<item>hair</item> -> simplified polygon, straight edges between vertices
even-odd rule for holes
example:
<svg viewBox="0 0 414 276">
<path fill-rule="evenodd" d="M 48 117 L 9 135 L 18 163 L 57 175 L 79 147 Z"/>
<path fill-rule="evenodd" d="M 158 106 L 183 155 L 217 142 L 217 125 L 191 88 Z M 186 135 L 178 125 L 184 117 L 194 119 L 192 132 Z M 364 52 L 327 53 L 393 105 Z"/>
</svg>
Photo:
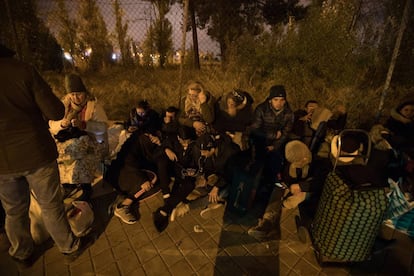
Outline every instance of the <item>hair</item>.
<svg viewBox="0 0 414 276">
<path fill-rule="evenodd" d="M 166 112 L 177 113 L 179 112 L 179 109 L 177 107 L 173 106 L 168 106 L 170 107 L 167 107 L 166 111 L 165 109 Z"/>
<path fill-rule="evenodd" d="M 305 107 L 306 107 L 310 104 L 312 103 L 316 104 L 320 104 L 315 100 L 309 100 L 305 103 Z"/>
<path fill-rule="evenodd" d="M 150 105 L 148 101 L 146 100 L 140 100 L 137 105 L 137 108 L 141 108 L 145 110 L 148 110 L 150 107 Z"/>
</svg>

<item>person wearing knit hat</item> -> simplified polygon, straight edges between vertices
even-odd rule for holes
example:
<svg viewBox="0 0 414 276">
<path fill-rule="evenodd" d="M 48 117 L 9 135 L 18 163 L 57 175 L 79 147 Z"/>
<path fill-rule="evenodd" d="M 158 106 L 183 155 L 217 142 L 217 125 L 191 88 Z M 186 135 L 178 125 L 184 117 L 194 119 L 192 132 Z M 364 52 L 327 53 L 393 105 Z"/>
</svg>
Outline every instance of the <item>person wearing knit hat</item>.
<svg viewBox="0 0 414 276">
<path fill-rule="evenodd" d="M 73 73 L 65 75 L 64 84 L 66 94 L 62 100 L 65 107 L 65 115 L 62 120 L 54 121 L 49 121 L 50 132 L 57 137 L 59 133 L 72 132 L 73 128 L 79 129 L 86 132 L 91 135 L 84 136 L 57 143 L 59 154 L 58 160 L 70 160 L 75 163 L 59 162 L 59 169 L 61 182 L 64 190 L 65 196 L 76 194 L 76 190 L 82 190 L 82 195 L 76 200 L 88 200 L 92 194 L 92 188 L 91 184 L 97 175 L 96 166 L 108 153 L 107 125 L 108 119 L 103 107 L 98 103 L 97 99 L 92 97 L 88 91 L 81 77 Z"/>
</svg>

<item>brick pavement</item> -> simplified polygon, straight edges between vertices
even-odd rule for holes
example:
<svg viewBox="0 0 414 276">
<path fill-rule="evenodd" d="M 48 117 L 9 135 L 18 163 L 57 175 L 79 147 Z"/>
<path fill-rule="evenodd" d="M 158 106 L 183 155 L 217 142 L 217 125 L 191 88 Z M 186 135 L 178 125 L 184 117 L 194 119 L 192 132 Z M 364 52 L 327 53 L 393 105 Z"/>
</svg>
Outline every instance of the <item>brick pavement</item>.
<svg viewBox="0 0 414 276">
<path fill-rule="evenodd" d="M 356 265 L 326 265 L 322 267 L 317 263 L 311 246 L 300 243 L 297 237 L 294 220 L 297 210 L 283 210 L 281 222 L 282 236 L 280 241 L 259 242 L 247 234 L 247 230 L 257 222 L 257 217 L 260 213 L 260 207 L 256 208 L 243 217 L 225 212 L 224 208 L 214 210 L 212 218 L 204 219 L 199 214 L 203 206 L 192 206 L 190 213 L 170 223 L 166 230 L 160 235 L 153 225 L 151 213 L 162 204 L 162 198 L 160 194 L 144 201 L 139 205 L 140 221 L 134 225 L 126 225 L 117 218 L 107 214 L 108 207 L 114 201 L 116 196 L 109 187 L 96 185 L 93 203 L 95 214 L 95 232 L 98 240 L 70 265 L 65 265 L 63 255 L 59 253 L 55 246 L 48 250 L 31 268 L 19 271 L 5 251 L 0 252 L 0 275 L 155 275 L 288 275 L 413 275 L 414 242 L 404 235 L 394 232 L 390 233 L 398 239 L 397 243 L 391 248 L 376 256 L 370 261 Z"/>
</svg>

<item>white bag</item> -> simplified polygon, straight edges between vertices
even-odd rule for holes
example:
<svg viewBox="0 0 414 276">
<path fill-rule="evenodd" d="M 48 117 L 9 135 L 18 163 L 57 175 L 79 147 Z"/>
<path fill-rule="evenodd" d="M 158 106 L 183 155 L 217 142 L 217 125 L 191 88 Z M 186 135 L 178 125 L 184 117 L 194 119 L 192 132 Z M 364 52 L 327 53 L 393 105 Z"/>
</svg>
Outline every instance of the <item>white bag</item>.
<svg viewBox="0 0 414 276">
<path fill-rule="evenodd" d="M 67 217 L 73 233 L 78 237 L 86 236 L 92 229 L 92 224 L 94 220 L 94 214 L 88 202 L 84 201 L 73 201 L 72 204 L 74 206 L 67 211 Z"/>
</svg>

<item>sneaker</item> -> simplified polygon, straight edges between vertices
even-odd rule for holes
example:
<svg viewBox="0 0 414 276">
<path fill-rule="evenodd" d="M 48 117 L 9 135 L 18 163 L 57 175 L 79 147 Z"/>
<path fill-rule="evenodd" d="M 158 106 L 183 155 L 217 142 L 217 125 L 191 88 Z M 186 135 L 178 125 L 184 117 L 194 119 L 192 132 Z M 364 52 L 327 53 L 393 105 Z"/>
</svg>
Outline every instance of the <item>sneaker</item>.
<svg viewBox="0 0 414 276">
<path fill-rule="evenodd" d="M 132 205 L 118 205 L 116 207 L 115 206 L 114 215 L 121 219 L 124 223 L 129 224 L 135 224 L 137 221 L 138 220 L 136 216 L 132 213 L 131 206 Z"/>
<path fill-rule="evenodd" d="M 154 224 L 158 232 L 160 232 L 160 233 L 165 230 L 168 225 L 168 220 L 169 222 L 168 215 L 168 214 L 160 208 L 158 208 L 153 214 L 153 218 Z"/>
<path fill-rule="evenodd" d="M 173 210 L 170 217 L 170 220 L 173 221 L 178 217 L 182 217 L 186 214 L 190 212 L 190 207 L 188 203 L 186 203 L 180 202 Z"/>
<path fill-rule="evenodd" d="M 253 227 L 248 230 L 248 234 L 253 237 L 260 240 L 265 239 L 267 239 L 275 236 L 278 232 L 278 230 L 276 226 L 270 221 L 266 219 L 259 219 L 259 224 Z"/>
<path fill-rule="evenodd" d="M 214 212 L 212 212 L 212 211 L 220 208 L 225 206 L 225 202 L 224 201 L 220 201 L 216 203 L 211 203 L 204 209 L 200 212 L 200 215 L 201 217 L 206 219 L 211 218 L 214 216 Z"/>
<path fill-rule="evenodd" d="M 90 235 L 79 238 L 77 238 L 74 243 L 74 247 L 76 248 L 73 252 L 67 253 L 63 253 L 65 257 L 64 260 L 65 264 L 69 264 L 76 260 L 79 256 L 81 256 L 83 252 L 91 246 L 95 240 L 93 236 Z"/>
</svg>

